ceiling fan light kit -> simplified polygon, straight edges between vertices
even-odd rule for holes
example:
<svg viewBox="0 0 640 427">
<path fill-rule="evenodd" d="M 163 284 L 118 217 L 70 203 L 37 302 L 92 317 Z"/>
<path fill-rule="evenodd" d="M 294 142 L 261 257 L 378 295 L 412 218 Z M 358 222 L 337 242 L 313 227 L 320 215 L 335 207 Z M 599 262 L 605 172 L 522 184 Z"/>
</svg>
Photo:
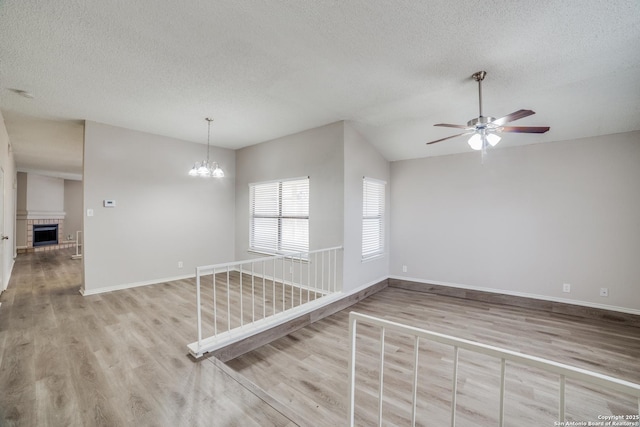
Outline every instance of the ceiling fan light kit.
<svg viewBox="0 0 640 427">
<path fill-rule="evenodd" d="M 436 126 L 463 129 L 467 132 L 465 132 L 426 143 L 428 145 L 440 142 L 460 136 L 471 135 L 468 141 L 469 146 L 474 150 L 484 150 L 488 147 L 494 147 L 501 139 L 499 134 L 504 132 L 513 133 L 545 133 L 551 128 L 547 127 L 537 127 L 503 126 L 506 124 L 519 119 L 535 114 L 533 110 L 519 110 L 498 119 L 490 116 L 483 116 L 482 101 L 482 82 L 487 74 L 486 71 L 480 71 L 473 74 L 472 78 L 478 82 L 479 104 L 479 116 L 467 122 L 467 125 L 461 125 L 442 123 L 433 125 Z"/>
</svg>

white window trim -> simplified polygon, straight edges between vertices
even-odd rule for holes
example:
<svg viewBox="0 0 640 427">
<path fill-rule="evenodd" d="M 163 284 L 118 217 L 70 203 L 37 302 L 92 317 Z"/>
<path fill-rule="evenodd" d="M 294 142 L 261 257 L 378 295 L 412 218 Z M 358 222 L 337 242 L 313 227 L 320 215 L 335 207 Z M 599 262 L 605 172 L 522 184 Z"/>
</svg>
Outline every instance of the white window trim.
<svg viewBox="0 0 640 427">
<path fill-rule="evenodd" d="M 363 199 L 362 208 L 362 220 L 361 225 L 362 229 L 361 244 L 361 261 L 366 262 L 374 260 L 385 256 L 386 252 L 386 185 L 386 181 L 364 176 L 363 179 L 362 195 Z M 379 216 L 369 217 L 365 217 L 365 194 L 366 186 L 368 183 L 381 185 L 382 193 L 382 199 L 377 201 L 382 205 L 382 211 Z M 377 217 L 379 218 L 379 228 L 378 226 L 379 238 L 381 245 L 376 252 L 372 252 L 364 253 L 365 247 L 364 223 L 365 219 L 374 219 Z"/>
</svg>

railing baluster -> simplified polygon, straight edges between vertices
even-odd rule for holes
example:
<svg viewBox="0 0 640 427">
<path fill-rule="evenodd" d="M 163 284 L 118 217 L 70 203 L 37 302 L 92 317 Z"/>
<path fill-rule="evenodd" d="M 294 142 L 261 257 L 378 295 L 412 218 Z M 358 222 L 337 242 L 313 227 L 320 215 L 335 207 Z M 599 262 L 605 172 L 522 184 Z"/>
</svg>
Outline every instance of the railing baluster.
<svg viewBox="0 0 640 427">
<path fill-rule="evenodd" d="M 227 267 L 226 274 L 226 279 L 227 301 L 227 331 L 231 331 L 231 315 L 230 294 L 230 267 Z"/>
<path fill-rule="evenodd" d="M 201 291 L 200 293 L 201 275 L 200 270 L 198 267 L 196 270 L 196 289 L 197 321 L 197 333 L 198 337 L 197 346 L 197 350 L 198 354 L 200 353 L 202 340 L 202 332 L 201 309 Z"/>
<path fill-rule="evenodd" d="M 281 279 L 282 285 L 282 312 L 286 311 L 286 306 L 285 302 L 286 298 L 285 277 L 285 260 L 283 256 L 282 261 L 282 281 Z"/>
<path fill-rule="evenodd" d="M 314 255 L 314 299 L 317 299 L 318 289 L 318 264 L 317 259 L 318 255 L 316 252 Z"/>
<path fill-rule="evenodd" d="M 311 259 L 309 255 L 307 255 L 307 302 L 311 301 L 310 300 L 311 278 L 310 277 Z"/>
<path fill-rule="evenodd" d="M 303 279 L 302 264 L 302 253 L 299 253 L 298 257 L 299 279 L 299 305 L 303 305 L 302 294 Z"/>
<path fill-rule="evenodd" d="M 215 267 L 213 270 L 213 300 L 214 308 L 213 312 L 214 330 L 214 336 L 217 336 L 217 310 L 216 287 L 216 278 Z"/>
<path fill-rule="evenodd" d="M 565 375 L 560 375 L 559 394 L 559 421 L 564 423 L 565 419 L 565 386 L 566 380 Z"/>
<path fill-rule="evenodd" d="M 277 297 L 276 292 L 276 282 L 275 278 L 276 274 L 275 275 L 276 269 L 276 260 L 274 257 L 273 261 L 272 282 L 273 289 L 272 292 L 272 304 L 273 306 L 272 311 L 272 315 L 276 315 L 276 301 Z"/>
<path fill-rule="evenodd" d="M 453 365 L 452 386 L 451 413 L 451 427 L 455 427 L 456 417 L 456 410 L 457 388 L 457 383 L 458 361 L 459 349 L 456 345 L 454 348 Z"/>
<path fill-rule="evenodd" d="M 290 259 L 290 268 L 291 278 L 290 282 L 291 292 L 291 308 L 294 308 L 294 267 L 293 256 L 291 256 Z"/>
<path fill-rule="evenodd" d="M 263 305 L 262 303 L 263 309 L 263 319 L 266 318 L 266 275 L 265 266 L 265 262 L 263 259 L 262 264 L 262 287 Z"/>
<path fill-rule="evenodd" d="M 324 292 L 324 283 L 325 264 L 325 256 L 324 252 L 322 252 L 321 263 L 321 290 L 323 294 Z"/>
<path fill-rule="evenodd" d="M 327 258 L 328 265 L 327 270 L 328 274 L 327 275 L 327 292 L 331 294 L 332 284 L 332 276 L 331 272 L 332 262 L 331 254 L 329 251 Z"/>
<path fill-rule="evenodd" d="M 239 282 L 240 290 L 239 294 L 240 300 L 240 327 L 244 326 L 243 317 L 244 312 L 243 305 L 243 275 L 242 264 L 240 264 L 239 267 L 239 275 L 240 277 Z"/>
<path fill-rule="evenodd" d="M 505 382 L 506 376 L 505 378 L 506 368 L 506 361 L 503 357 L 501 360 L 501 368 L 500 391 L 499 427 L 504 427 L 504 408 L 505 386 Z"/>
<path fill-rule="evenodd" d="M 255 322 L 255 279 L 254 266 L 254 262 L 251 262 L 251 287 L 252 291 L 251 295 L 252 307 L 252 322 Z"/>
<path fill-rule="evenodd" d="M 412 419 L 411 423 L 412 427 L 415 427 L 416 419 L 417 398 L 418 376 L 419 350 L 419 342 L 420 338 L 417 336 L 415 336 L 414 347 L 413 385 L 412 400 Z"/>
<path fill-rule="evenodd" d="M 350 354 L 348 361 L 348 373 L 349 379 L 348 404 L 349 426 L 353 427 L 355 419 L 355 376 L 356 354 L 356 338 L 357 320 L 354 318 L 350 318 L 349 324 Z"/>
<path fill-rule="evenodd" d="M 381 427 L 382 425 L 383 400 L 384 378 L 384 360 L 385 338 L 385 328 L 383 327 L 381 328 L 380 347 L 380 353 L 379 376 L 379 387 L 378 418 L 378 425 Z"/>
<path fill-rule="evenodd" d="M 335 248 L 333 251 L 333 292 L 336 292 L 338 289 L 338 252 Z"/>
</svg>

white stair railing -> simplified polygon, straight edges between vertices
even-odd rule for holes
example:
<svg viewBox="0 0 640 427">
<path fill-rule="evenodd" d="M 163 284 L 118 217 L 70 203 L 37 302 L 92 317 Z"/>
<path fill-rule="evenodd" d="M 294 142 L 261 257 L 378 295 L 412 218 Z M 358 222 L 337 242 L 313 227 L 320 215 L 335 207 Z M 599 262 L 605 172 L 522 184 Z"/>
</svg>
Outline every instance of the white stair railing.
<svg viewBox="0 0 640 427">
<path fill-rule="evenodd" d="M 190 353 L 197 358 L 205 354 L 269 329 L 338 299 L 342 289 L 342 257 L 338 255 L 343 247 L 335 247 L 326 249 L 283 255 L 272 256 L 242 261 L 196 267 L 197 341 L 188 345 Z"/>
<path fill-rule="evenodd" d="M 383 408 L 385 336 L 388 331 L 393 331 L 402 335 L 412 337 L 414 342 L 413 355 L 413 377 L 411 404 L 411 425 L 415 427 L 417 401 L 419 350 L 421 340 L 435 342 L 451 346 L 453 351 L 452 388 L 450 422 L 451 427 L 456 425 L 456 407 L 458 360 L 458 354 L 461 349 L 493 357 L 501 361 L 500 382 L 499 426 L 504 427 L 506 361 L 526 366 L 558 375 L 559 381 L 559 420 L 555 425 L 565 425 L 565 379 L 577 380 L 583 383 L 633 396 L 637 401 L 639 413 L 627 415 L 623 420 L 629 424 L 606 424 L 606 416 L 599 420 L 594 420 L 594 425 L 601 420 L 603 425 L 639 425 L 638 416 L 640 412 L 640 385 L 564 364 L 495 347 L 385 320 L 351 311 L 349 318 L 350 352 L 348 363 L 349 378 L 348 425 L 354 427 L 355 417 L 355 397 L 356 345 L 357 325 L 361 324 L 374 326 L 380 329 L 380 349 L 378 395 L 378 426 L 383 424 Z"/>
</svg>

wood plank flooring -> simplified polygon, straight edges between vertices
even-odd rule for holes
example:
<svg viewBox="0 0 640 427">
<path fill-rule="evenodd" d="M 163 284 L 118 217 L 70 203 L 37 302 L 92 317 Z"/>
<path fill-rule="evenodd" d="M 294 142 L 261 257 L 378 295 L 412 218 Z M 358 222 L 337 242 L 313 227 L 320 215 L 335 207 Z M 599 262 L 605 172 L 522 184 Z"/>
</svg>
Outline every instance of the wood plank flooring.
<svg viewBox="0 0 640 427">
<path fill-rule="evenodd" d="M 195 337 L 195 294 L 193 281 L 181 281 L 86 297 L 79 295 L 81 261 L 70 260 L 71 250 L 19 255 L 8 289 L 2 294 L 0 310 L 0 426 L 199 426 L 293 426 L 293 422 L 226 374 L 211 361 L 193 362 L 186 354 L 186 344 Z"/>
<path fill-rule="evenodd" d="M 640 328 L 526 309 L 427 294 L 395 288 L 386 288 L 349 309 L 363 313 L 584 368 L 640 384 Z M 294 407 L 309 425 L 343 425 L 346 419 L 348 334 L 348 311 L 345 310 L 233 360 L 227 364 L 276 399 Z M 498 423 L 500 363 L 494 359 L 461 350 L 458 377 L 458 426 L 492 426 Z M 543 372 L 507 364 L 506 426 L 553 426 L 557 418 L 558 378 Z M 418 425 L 429 426 L 449 425 L 450 416 L 452 348 L 440 345 L 422 344 L 420 354 Z M 403 336 L 386 336 L 385 401 L 383 407 L 384 425 L 410 425 L 413 341 Z M 363 335 L 358 339 L 357 404 L 356 425 L 377 425 L 379 331 L 360 326 Z M 567 419 L 575 421 L 598 421 L 598 415 L 638 414 L 638 404 L 634 399 L 611 393 L 600 393 L 593 389 L 567 381 Z"/>
<path fill-rule="evenodd" d="M 80 261 L 70 260 L 70 250 L 19 255 L 8 290 L 2 294 L 0 310 L 0 426 L 35 426 L 134 425 L 181 426 L 291 426 L 295 425 L 328 426 L 345 425 L 346 415 L 348 330 L 346 309 L 225 364 L 210 358 L 195 363 L 186 354 L 186 344 L 195 339 L 195 292 L 193 279 L 85 297 L 79 295 Z M 388 288 L 357 304 L 350 309 L 395 321 L 535 355 L 640 383 L 640 328 L 514 307 Z M 461 351 L 458 387 L 458 426 L 496 426 L 499 362 Z M 519 426 L 552 426 L 556 416 L 557 381 L 553 376 L 508 365 L 506 425 Z M 442 346 L 426 345 L 421 348 L 418 425 L 435 426 L 448 425 L 451 388 L 451 349 Z M 385 348 L 387 364 L 383 425 L 407 425 L 412 353 L 408 337 L 388 336 Z M 376 425 L 378 370 L 378 331 L 364 328 L 358 343 L 357 425 Z M 600 415 L 637 413 L 637 403 L 613 394 L 603 394 L 569 382 L 567 408 L 569 419 L 589 421 Z"/>
</svg>

